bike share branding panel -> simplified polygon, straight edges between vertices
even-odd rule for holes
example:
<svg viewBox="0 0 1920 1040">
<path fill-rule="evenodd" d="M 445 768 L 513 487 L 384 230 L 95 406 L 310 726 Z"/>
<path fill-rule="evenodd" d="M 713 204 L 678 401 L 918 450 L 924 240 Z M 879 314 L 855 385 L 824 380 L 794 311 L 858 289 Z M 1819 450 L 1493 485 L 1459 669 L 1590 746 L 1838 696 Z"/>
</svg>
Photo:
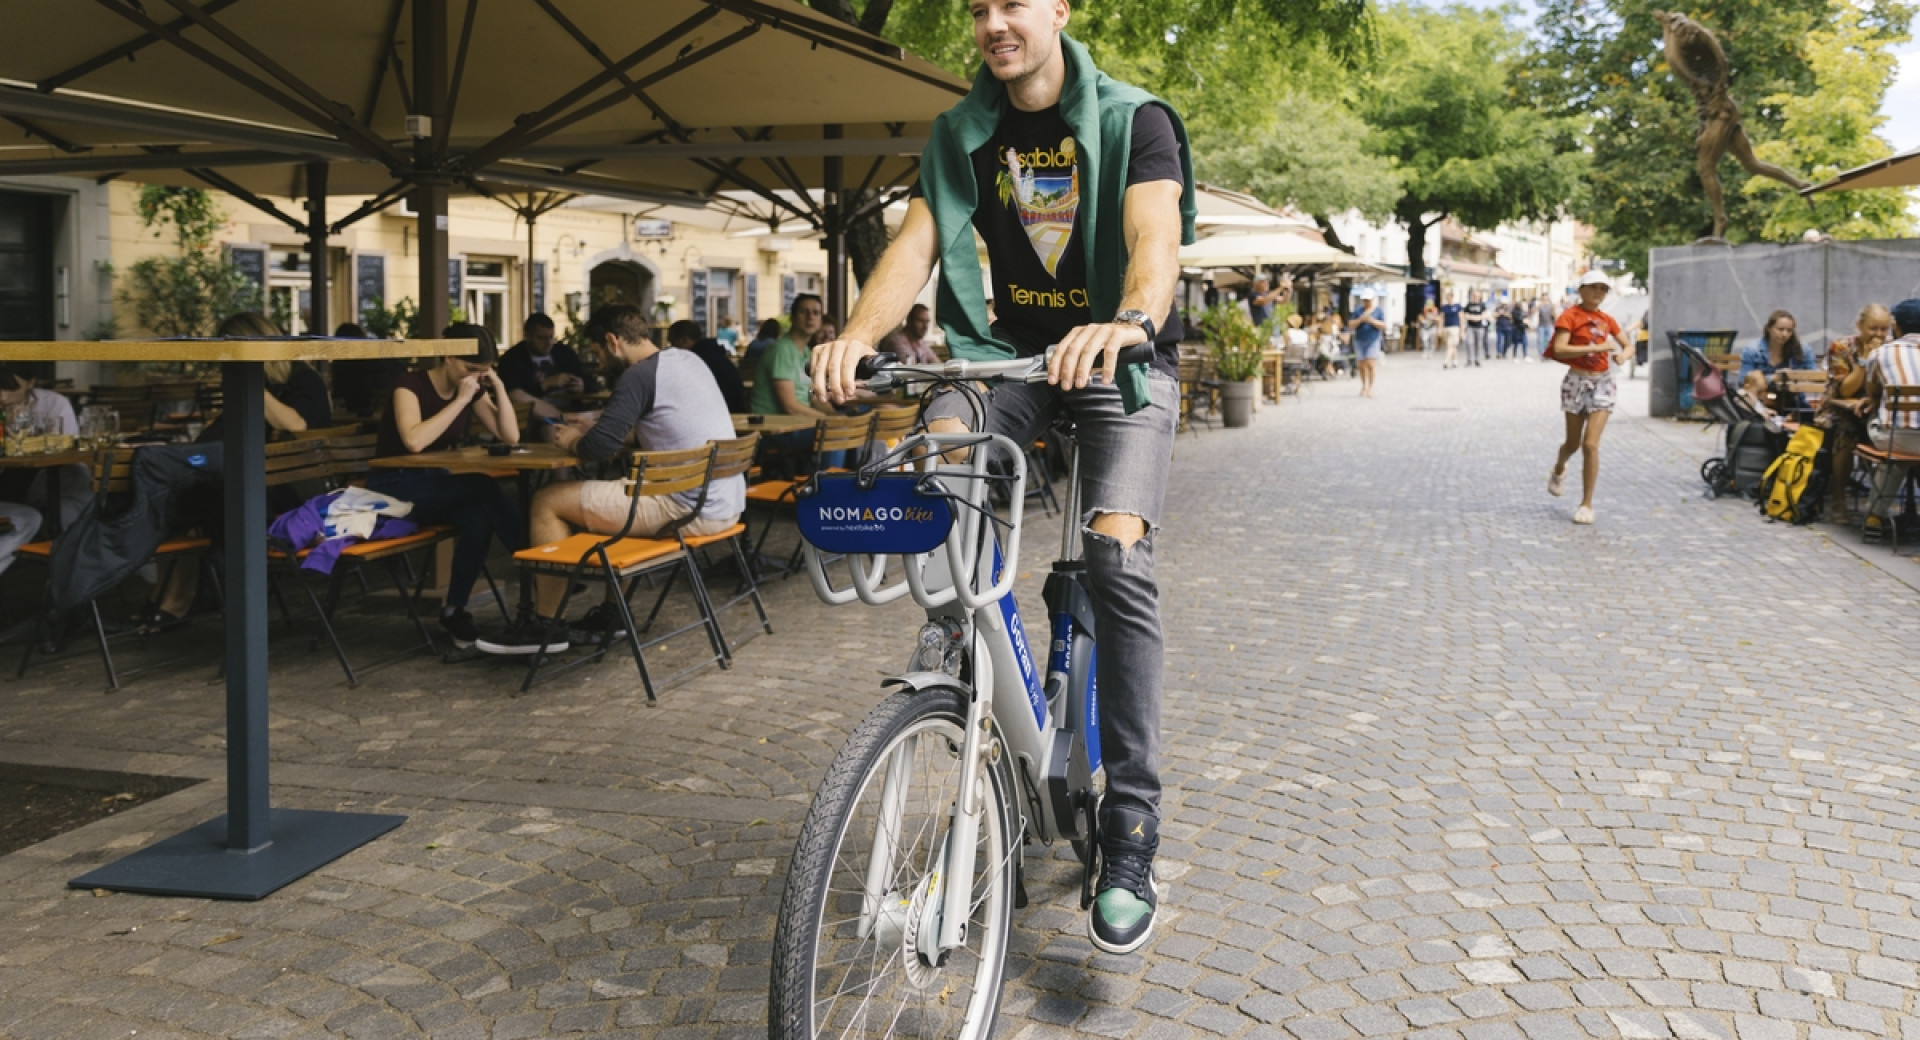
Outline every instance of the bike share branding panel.
<svg viewBox="0 0 1920 1040">
<path fill-rule="evenodd" d="M 812 491 L 797 498 L 797 521 L 802 538 L 821 551 L 836 554 L 918 554 L 932 551 L 943 544 L 955 518 L 947 500 L 919 493 L 919 476 L 912 474 L 889 474 L 878 477 L 870 489 L 862 489 L 853 474 L 830 474 L 812 481 Z"/>
</svg>

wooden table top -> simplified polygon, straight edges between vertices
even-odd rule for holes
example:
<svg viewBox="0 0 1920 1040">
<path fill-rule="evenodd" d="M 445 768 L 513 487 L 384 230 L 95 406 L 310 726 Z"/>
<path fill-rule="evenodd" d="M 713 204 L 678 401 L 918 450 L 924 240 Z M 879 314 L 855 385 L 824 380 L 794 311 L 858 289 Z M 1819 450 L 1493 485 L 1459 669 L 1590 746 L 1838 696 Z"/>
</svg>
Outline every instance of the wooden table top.
<svg viewBox="0 0 1920 1040">
<path fill-rule="evenodd" d="M 777 415 L 762 415 L 739 413 L 730 413 L 736 436 L 743 436 L 751 431 L 772 435 L 812 429 L 818 420 L 811 416 Z"/>
<path fill-rule="evenodd" d="M 580 464 L 576 457 L 552 444 L 535 443 L 519 445 L 510 455 L 492 456 L 483 446 L 452 450 L 372 459 L 369 464 L 374 468 L 441 468 L 458 472 L 470 472 L 504 470 L 529 471 L 546 471 L 564 469 Z"/>
<path fill-rule="evenodd" d="M 18 455 L 0 455 L 0 468 L 49 468 L 72 464 L 91 465 L 96 457 L 95 451 L 70 450 L 56 453 Z"/>
<path fill-rule="evenodd" d="M 85 341 L 0 341 L 0 361 L 165 361 L 232 362 L 302 361 L 468 355 L 477 351 L 476 341 L 436 339 L 392 340 L 348 338 L 341 339 L 304 337 L 277 339 L 213 339 Z"/>
</svg>

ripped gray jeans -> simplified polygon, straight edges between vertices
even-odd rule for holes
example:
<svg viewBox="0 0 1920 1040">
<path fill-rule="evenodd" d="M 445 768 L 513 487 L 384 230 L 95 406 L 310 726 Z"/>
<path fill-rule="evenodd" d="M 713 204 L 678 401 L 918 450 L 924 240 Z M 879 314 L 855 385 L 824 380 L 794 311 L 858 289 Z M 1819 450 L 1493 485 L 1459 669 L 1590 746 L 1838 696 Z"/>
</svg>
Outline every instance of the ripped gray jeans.
<svg viewBox="0 0 1920 1040">
<path fill-rule="evenodd" d="M 1003 384 L 990 391 L 989 431 L 1030 445 L 1062 411 L 1074 420 L 1080 448 L 1083 538 L 1099 650 L 1096 666 L 1101 705 L 1100 735 L 1109 802 L 1157 814 L 1162 790 L 1159 771 L 1164 654 L 1153 551 L 1166 494 L 1177 419 L 1178 387 L 1172 379 L 1157 371 L 1149 377 L 1153 403 L 1127 416 L 1117 387 L 1101 383 L 1068 392 L 1045 384 Z M 1086 525 L 1098 514 L 1137 515 L 1147 523 L 1147 536 L 1126 552 L 1110 537 L 1087 530 Z M 950 418 L 971 426 L 975 416 L 964 394 L 949 391 L 928 405 L 927 419 Z"/>
</svg>

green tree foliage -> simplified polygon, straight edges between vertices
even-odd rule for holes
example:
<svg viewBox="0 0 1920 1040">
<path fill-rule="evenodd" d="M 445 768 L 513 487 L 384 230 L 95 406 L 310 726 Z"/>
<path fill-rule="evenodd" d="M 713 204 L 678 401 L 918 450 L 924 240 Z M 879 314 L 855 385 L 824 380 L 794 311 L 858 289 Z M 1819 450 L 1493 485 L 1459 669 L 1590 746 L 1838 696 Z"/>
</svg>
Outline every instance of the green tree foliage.
<svg viewBox="0 0 1920 1040">
<path fill-rule="evenodd" d="M 1669 0 L 1541 0 L 1537 38 L 1523 78 L 1524 87 L 1539 109 L 1572 113 L 1582 119 L 1591 160 L 1587 191 L 1575 204 L 1575 214 L 1596 228 L 1595 251 L 1623 258 L 1643 278 L 1651 246 L 1688 243 L 1711 231 L 1712 217 L 1695 170 L 1695 97 L 1665 66 L 1661 31 L 1652 14 Z M 1783 98 L 1810 96 L 1817 85 L 1806 47 L 1830 16 L 1832 0 L 1713 0 L 1712 6 L 1686 12 L 1718 35 L 1730 63 L 1730 92 L 1741 108 L 1747 136 L 1763 149 L 1783 134 Z M 1745 188 L 1750 176 L 1729 158 L 1719 170 L 1726 190 L 1730 241 L 1758 240 L 1777 205 L 1792 193 L 1785 186 Z M 1859 0 L 1860 30 L 1889 37 L 1903 33 L 1912 13 L 1901 0 Z"/>
<path fill-rule="evenodd" d="M 1279 117 L 1262 129 L 1235 127 L 1209 131 L 1194 144 L 1196 175 L 1203 181 L 1245 192 L 1275 207 L 1292 206 L 1319 219 L 1354 209 L 1371 219 L 1382 222 L 1392 217 L 1403 190 L 1391 161 L 1368 150 L 1369 128 L 1342 103 L 1304 95 L 1284 96 L 1275 111 Z"/>
<path fill-rule="evenodd" d="M 1310 79 L 1358 64 L 1372 53 L 1373 39 L 1368 0 L 1086 0 L 1073 4 L 1068 32 L 1087 46 L 1097 64 L 1109 74 L 1154 92 L 1178 110 L 1196 137 L 1213 130 L 1267 126 L 1281 98 Z M 814 9 L 883 36 L 963 78 L 970 79 L 979 63 L 968 4 L 954 0 L 807 0 Z M 853 228 L 848 238 L 856 276 L 863 281 L 886 241 L 877 217 L 869 228 Z"/>
<path fill-rule="evenodd" d="M 1426 231 L 1448 216 L 1474 228 L 1492 228 L 1505 221 L 1553 219 L 1577 190 L 1584 163 L 1564 122 L 1531 108 L 1512 90 L 1512 74 L 1524 40 L 1506 24 L 1505 10 L 1481 11 L 1459 6 L 1436 9 L 1402 3 L 1384 9 L 1379 22 L 1382 54 L 1387 56 L 1361 93 L 1360 113 L 1372 130 L 1371 150 L 1393 161 L 1403 188 L 1393 215 L 1408 231 L 1409 274 L 1423 279 Z"/>
<path fill-rule="evenodd" d="M 1755 146 L 1762 159 L 1799 171 L 1816 184 L 1844 171 L 1892 155 L 1892 148 L 1877 133 L 1886 120 L 1879 113 L 1881 102 L 1898 68 L 1887 52 L 1910 39 L 1905 32 L 1867 25 L 1862 11 L 1847 0 L 1834 0 L 1827 25 L 1810 33 L 1805 46 L 1816 89 L 1807 95 L 1777 94 L 1763 100 L 1781 112 L 1781 138 Z M 1809 197 L 1811 203 L 1773 189 L 1763 192 L 1773 200 L 1760 236 L 1773 241 L 1797 241 L 1811 229 L 1845 240 L 1900 237 L 1914 232 L 1907 191 L 1896 189 L 1877 190 L 1827 193 Z M 1773 183 L 1756 177 L 1747 182 L 1745 193 L 1757 193 Z"/>
<path fill-rule="evenodd" d="M 171 224 L 178 256 L 150 257 L 136 262 L 127 269 L 128 283 L 120 293 L 121 302 L 133 308 L 138 324 L 161 337 L 213 336 L 222 320 L 236 313 L 261 308 L 261 289 L 225 257 L 213 239 L 225 220 L 209 193 L 201 189 L 143 186 L 136 206 L 144 224 L 158 239 Z"/>
</svg>

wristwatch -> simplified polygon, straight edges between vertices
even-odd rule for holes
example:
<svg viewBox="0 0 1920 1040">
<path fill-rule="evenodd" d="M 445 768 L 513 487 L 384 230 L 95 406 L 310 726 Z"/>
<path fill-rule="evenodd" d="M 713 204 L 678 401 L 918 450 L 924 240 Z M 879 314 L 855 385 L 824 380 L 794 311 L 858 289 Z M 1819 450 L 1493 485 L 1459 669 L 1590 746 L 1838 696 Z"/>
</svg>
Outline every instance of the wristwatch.
<svg viewBox="0 0 1920 1040">
<path fill-rule="evenodd" d="M 1135 309 L 1129 309 L 1118 312 L 1114 317 L 1114 323 L 1135 325 L 1145 331 L 1147 343 L 1153 343 L 1157 330 L 1155 324 L 1145 312 Z"/>
</svg>

